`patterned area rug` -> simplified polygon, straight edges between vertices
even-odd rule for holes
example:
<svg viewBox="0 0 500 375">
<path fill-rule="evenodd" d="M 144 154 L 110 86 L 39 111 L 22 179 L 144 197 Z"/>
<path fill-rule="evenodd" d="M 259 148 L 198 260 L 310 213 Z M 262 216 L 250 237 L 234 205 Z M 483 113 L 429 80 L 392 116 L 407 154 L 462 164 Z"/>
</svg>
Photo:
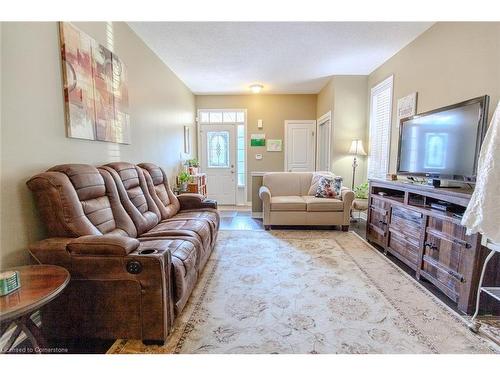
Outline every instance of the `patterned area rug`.
<svg viewBox="0 0 500 375">
<path fill-rule="evenodd" d="M 107 353 L 497 353 L 498 346 L 470 332 L 462 318 L 447 307 L 429 292 L 354 233 L 336 231 L 274 230 L 269 232 L 261 231 L 220 231 L 218 243 L 186 308 L 178 318 L 172 334 L 164 346 L 146 346 L 137 340 L 117 340 Z"/>
</svg>

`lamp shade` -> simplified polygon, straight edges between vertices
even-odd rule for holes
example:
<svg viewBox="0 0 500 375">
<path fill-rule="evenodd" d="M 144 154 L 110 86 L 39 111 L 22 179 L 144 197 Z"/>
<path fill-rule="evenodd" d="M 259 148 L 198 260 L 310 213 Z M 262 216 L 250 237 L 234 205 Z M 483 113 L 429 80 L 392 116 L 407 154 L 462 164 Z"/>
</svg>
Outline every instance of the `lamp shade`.
<svg viewBox="0 0 500 375">
<path fill-rule="evenodd" d="M 364 149 L 363 145 L 362 140 L 356 139 L 354 140 L 352 140 L 349 150 L 349 154 L 358 155 L 367 155 L 367 154 Z"/>
</svg>

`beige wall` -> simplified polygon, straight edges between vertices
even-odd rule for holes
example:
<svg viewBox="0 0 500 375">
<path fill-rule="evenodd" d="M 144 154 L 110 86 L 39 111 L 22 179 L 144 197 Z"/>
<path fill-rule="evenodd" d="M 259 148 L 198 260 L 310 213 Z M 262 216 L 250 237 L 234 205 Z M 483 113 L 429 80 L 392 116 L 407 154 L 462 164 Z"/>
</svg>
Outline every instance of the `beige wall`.
<svg viewBox="0 0 500 375">
<path fill-rule="evenodd" d="M 265 133 L 267 139 L 284 139 L 284 120 L 316 120 L 317 95 L 313 95 L 204 95 L 196 96 L 196 105 L 198 109 L 221 109 L 232 108 L 247 109 L 247 181 L 250 181 L 250 173 L 254 171 L 284 171 L 284 152 L 267 152 L 265 147 L 249 147 L 250 133 Z M 263 119 L 263 129 L 257 129 L 257 119 Z M 256 153 L 264 154 L 262 160 L 255 160 Z M 247 197 L 250 201 L 251 188 L 247 192 Z"/>
<path fill-rule="evenodd" d="M 491 96 L 489 119 L 500 97 L 500 23 L 444 23 L 436 24 L 424 33 L 369 75 L 368 84 L 368 96 L 370 88 L 394 73 L 393 117 L 392 124 L 391 154 L 389 171 L 395 172 L 397 155 L 398 127 L 396 120 L 397 99 L 416 91 L 418 92 L 417 112 L 423 112 L 486 94 Z"/>
<path fill-rule="evenodd" d="M 362 139 L 365 146 L 368 138 L 366 122 L 367 114 L 367 98 L 366 94 L 367 86 L 367 76 L 333 76 L 318 95 L 318 99 L 317 114 L 318 118 L 331 110 L 332 116 L 331 169 L 335 174 L 343 177 L 345 186 L 351 186 L 352 180 L 352 168 L 353 156 L 348 154 L 350 144 L 353 139 Z M 366 157 L 358 157 L 358 167 L 356 171 L 356 185 L 366 181 Z"/>
<path fill-rule="evenodd" d="M 333 114 L 334 106 L 334 93 L 333 78 L 328 81 L 328 82 L 321 90 L 318 94 L 317 99 L 317 118 L 319 118 L 325 114 L 330 110 Z"/>
<path fill-rule="evenodd" d="M 125 23 L 114 23 L 110 25 L 100 23 L 75 23 L 75 25 L 118 54 L 126 64 L 128 71 L 132 136 L 132 145 L 125 145 L 65 138 L 65 132 L 62 84 L 57 23 L 3 23 L 1 35 L 2 42 L 1 57 L 2 80 L 1 87 L 1 190 L 1 239 L 0 260 L 2 268 L 28 262 L 26 245 L 42 237 L 41 226 L 36 217 L 31 195 L 25 184 L 29 177 L 54 165 L 64 163 L 88 163 L 97 165 L 116 160 L 135 162 L 148 161 L 159 163 L 171 177 L 177 170 L 183 147 L 183 126 L 194 124 L 195 102 L 194 96 L 190 91 L 137 36 Z"/>
</svg>

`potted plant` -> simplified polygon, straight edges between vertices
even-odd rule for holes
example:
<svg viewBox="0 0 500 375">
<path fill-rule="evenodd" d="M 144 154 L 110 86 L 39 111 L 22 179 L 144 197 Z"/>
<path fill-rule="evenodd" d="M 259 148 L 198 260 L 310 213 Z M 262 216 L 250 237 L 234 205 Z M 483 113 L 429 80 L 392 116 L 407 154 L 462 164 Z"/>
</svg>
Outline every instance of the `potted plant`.
<svg viewBox="0 0 500 375">
<path fill-rule="evenodd" d="M 368 182 L 366 182 L 364 183 L 359 185 L 354 188 L 355 198 L 358 199 L 368 199 Z"/>
<path fill-rule="evenodd" d="M 186 163 L 188 167 L 189 174 L 194 175 L 195 175 L 198 173 L 199 163 L 197 159 L 195 158 L 193 159 L 188 159 Z"/>
<path fill-rule="evenodd" d="M 354 188 L 355 199 L 352 204 L 352 210 L 358 212 L 358 219 L 355 219 L 352 215 L 352 222 L 357 222 L 360 216 L 362 211 L 366 211 L 368 208 L 368 192 L 369 188 L 368 181 L 364 183 L 359 185 Z M 353 215 L 353 212 L 350 213 Z"/>
<path fill-rule="evenodd" d="M 177 180 L 180 187 L 180 191 L 187 191 L 187 186 L 190 181 L 191 181 L 192 177 L 188 172 L 184 171 L 182 171 L 178 176 Z"/>
</svg>

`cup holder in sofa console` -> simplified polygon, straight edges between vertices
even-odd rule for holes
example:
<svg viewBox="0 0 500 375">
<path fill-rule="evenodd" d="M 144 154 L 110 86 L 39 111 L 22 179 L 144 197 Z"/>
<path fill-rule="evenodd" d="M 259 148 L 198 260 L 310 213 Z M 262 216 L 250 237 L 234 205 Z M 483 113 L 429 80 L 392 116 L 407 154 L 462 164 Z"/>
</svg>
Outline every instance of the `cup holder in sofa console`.
<svg viewBox="0 0 500 375">
<path fill-rule="evenodd" d="M 154 249 L 145 249 L 141 251 L 140 250 L 139 254 L 144 255 L 146 255 L 158 253 L 158 250 Z"/>
</svg>

